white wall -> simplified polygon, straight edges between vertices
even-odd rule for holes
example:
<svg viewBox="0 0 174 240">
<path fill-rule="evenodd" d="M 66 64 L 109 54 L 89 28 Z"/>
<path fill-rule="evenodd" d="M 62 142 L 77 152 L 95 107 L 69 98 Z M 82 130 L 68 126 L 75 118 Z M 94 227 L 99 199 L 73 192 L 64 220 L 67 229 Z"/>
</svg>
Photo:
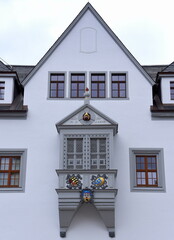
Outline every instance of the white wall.
<svg viewBox="0 0 174 240">
<path fill-rule="evenodd" d="M 109 71 L 128 71 L 128 85 L 129 99 L 123 100 L 90 100 L 93 106 L 118 123 L 118 133 L 114 139 L 114 158 L 112 162 L 112 168 L 118 168 L 116 183 L 118 194 L 116 198 L 116 240 L 155 240 L 173 240 L 174 231 L 171 225 L 174 221 L 173 201 L 174 201 L 173 175 L 174 163 L 173 159 L 174 153 L 174 147 L 169 145 L 173 143 L 174 120 L 160 120 L 156 121 L 151 119 L 150 108 L 152 101 L 152 90 L 150 84 L 107 34 L 92 15 L 88 12 L 84 17 L 33 77 L 25 88 L 25 103 L 29 108 L 27 120 L 6 120 L 0 119 L 1 148 L 28 148 L 27 161 L 26 188 L 25 193 L 1 193 L 0 200 L 0 210 L 1 214 L 0 223 L 1 228 L 0 239 L 5 240 L 17 239 L 22 240 L 29 240 L 33 239 L 42 240 L 59 240 L 58 197 L 54 189 L 58 187 L 58 178 L 55 172 L 59 167 L 60 158 L 59 135 L 56 130 L 55 124 L 71 113 L 83 104 L 83 100 L 48 100 L 48 71 L 66 71 L 68 76 L 69 71 L 86 71 L 88 75 L 92 71 L 106 71 L 109 75 Z M 164 148 L 164 153 L 167 193 L 150 192 L 130 192 L 129 157 L 129 148 Z M 67 234 L 67 240 L 96 239 L 104 240 L 109 239 L 107 231 L 96 213 L 89 207 L 85 206 L 75 218 Z M 97 30 L 97 51 L 89 54 L 80 52 L 80 30 L 85 27 L 90 27 Z"/>
</svg>

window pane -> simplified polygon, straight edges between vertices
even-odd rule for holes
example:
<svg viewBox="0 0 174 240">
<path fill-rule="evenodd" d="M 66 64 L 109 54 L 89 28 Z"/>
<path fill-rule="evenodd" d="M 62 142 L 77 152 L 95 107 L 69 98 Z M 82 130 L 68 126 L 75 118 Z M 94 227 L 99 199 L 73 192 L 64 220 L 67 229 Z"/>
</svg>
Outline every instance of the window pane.
<svg viewBox="0 0 174 240">
<path fill-rule="evenodd" d="M 93 90 L 92 91 L 91 96 L 93 97 L 97 97 L 97 91 Z"/>
<path fill-rule="evenodd" d="M 114 90 L 118 90 L 118 83 L 113 83 L 112 86 L 113 91 Z"/>
<path fill-rule="evenodd" d="M 100 90 L 99 93 L 99 97 L 103 97 L 101 98 L 105 97 L 105 91 Z"/>
<path fill-rule="evenodd" d="M 76 142 L 76 152 L 82 152 L 83 150 L 83 139 L 77 139 Z"/>
<path fill-rule="evenodd" d="M 123 90 L 125 89 L 125 84 L 124 83 L 120 83 L 120 89 Z"/>
<path fill-rule="evenodd" d="M 92 83 L 92 90 L 97 90 L 97 88 L 98 84 L 96 83 Z"/>
<path fill-rule="evenodd" d="M 120 97 L 126 97 L 126 95 L 125 91 L 120 91 Z"/>
<path fill-rule="evenodd" d="M 57 86 L 57 84 L 55 83 L 51 83 L 51 90 L 56 90 Z"/>
<path fill-rule="evenodd" d="M 67 151 L 70 152 L 74 152 L 74 140 L 72 139 L 67 139 Z"/>
<path fill-rule="evenodd" d="M 112 97 L 116 97 L 117 99 L 118 95 L 118 92 L 117 91 L 113 91 L 112 93 Z"/>
<path fill-rule="evenodd" d="M 100 83 L 99 86 L 100 91 L 101 90 L 105 89 L 105 84 L 104 83 Z"/>
<path fill-rule="evenodd" d="M 51 97 L 54 97 L 52 98 L 56 97 L 56 91 L 51 90 Z"/>
</svg>

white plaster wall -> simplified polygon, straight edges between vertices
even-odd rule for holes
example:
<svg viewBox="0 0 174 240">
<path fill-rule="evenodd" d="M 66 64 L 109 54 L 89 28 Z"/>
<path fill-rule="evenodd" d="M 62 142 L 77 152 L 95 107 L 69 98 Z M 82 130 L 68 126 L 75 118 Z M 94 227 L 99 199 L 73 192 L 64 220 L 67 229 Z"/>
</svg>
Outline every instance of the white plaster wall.
<svg viewBox="0 0 174 240">
<path fill-rule="evenodd" d="M 162 103 L 166 104 L 169 103 L 167 104 L 172 103 L 174 103 L 174 100 L 171 100 L 170 93 L 170 82 L 173 81 L 174 81 L 174 77 L 162 77 L 161 82 L 161 91 Z"/>
<path fill-rule="evenodd" d="M 0 144 L 1 148 L 28 148 L 27 161 L 26 188 L 24 193 L 0 193 L 0 211 L 1 215 L 0 222 L 1 229 L 0 234 L 0 239 L 5 240 L 17 239 L 22 240 L 29 240 L 33 239 L 42 240 L 55 240 L 60 239 L 59 234 L 58 205 L 58 196 L 54 189 L 58 187 L 58 178 L 55 172 L 59 167 L 60 158 L 59 135 L 56 130 L 55 124 L 71 113 L 83 104 L 83 100 L 48 100 L 48 71 L 86 71 L 88 75 L 92 71 L 106 71 L 109 77 L 109 71 L 128 71 L 129 100 L 91 100 L 90 104 L 119 123 L 118 133 L 114 138 L 114 158 L 111 164 L 112 168 L 118 168 L 118 173 L 116 183 L 118 194 L 116 198 L 116 240 L 155 240 L 173 240 L 174 230 L 171 225 L 174 221 L 173 203 L 174 199 L 173 177 L 174 161 L 174 148 L 168 144 L 173 142 L 174 120 L 151 120 L 150 107 L 152 103 L 152 92 L 150 84 L 110 38 L 92 16 L 88 13 L 83 18 L 59 47 L 32 78 L 25 88 L 25 103 L 29 108 L 27 120 L 6 120 L 0 119 L 0 131 L 1 135 Z M 166 193 L 148 192 L 130 192 L 129 157 L 129 148 L 164 148 Z M 84 207 L 75 217 L 67 234 L 67 240 L 96 239 L 104 240 L 109 239 L 107 231 L 99 217 L 90 205 Z M 97 52 L 90 54 L 81 53 L 79 46 L 79 32 L 82 27 L 89 27 L 97 29 Z"/>
<path fill-rule="evenodd" d="M 0 81 L 6 82 L 5 83 L 5 88 L 4 99 L 2 100 L 0 100 L 0 104 L 11 104 L 13 100 L 14 92 L 14 81 L 13 77 L 0 77 Z"/>
</svg>

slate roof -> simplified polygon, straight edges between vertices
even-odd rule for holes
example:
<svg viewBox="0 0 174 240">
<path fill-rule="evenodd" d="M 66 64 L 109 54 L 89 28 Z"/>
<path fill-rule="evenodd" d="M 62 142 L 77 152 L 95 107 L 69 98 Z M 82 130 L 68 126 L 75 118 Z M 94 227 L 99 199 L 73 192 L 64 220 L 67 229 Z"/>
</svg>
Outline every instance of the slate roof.
<svg viewBox="0 0 174 240">
<path fill-rule="evenodd" d="M 4 65 L 0 60 L 0 71 L 13 71 L 17 72 L 20 82 L 22 82 L 33 69 L 36 66 L 32 65 L 12 65 L 12 70 L 9 70 L 8 66 Z M 142 66 L 143 68 L 151 78 L 155 81 L 158 72 L 162 72 L 169 71 L 169 68 L 170 70 L 172 66 L 173 67 L 173 71 L 174 73 L 174 62 L 172 63 L 173 65 L 171 66 L 165 65 L 144 65 Z"/>
<path fill-rule="evenodd" d="M 0 63 L 0 72 L 11 72 L 12 71 L 9 66 L 5 65 L 1 60 Z"/>
<path fill-rule="evenodd" d="M 25 65 L 13 65 L 12 67 L 13 71 L 17 72 L 20 82 L 22 83 L 22 82 L 26 77 L 32 70 L 35 66 L 30 65 L 26 66 L 27 65 L 23 66 Z"/>
<path fill-rule="evenodd" d="M 166 72 L 164 73 L 170 72 L 174 72 L 174 62 L 172 62 L 172 63 L 163 69 L 164 70 L 160 72 Z"/>
<path fill-rule="evenodd" d="M 149 75 L 155 82 L 156 80 L 157 74 L 158 72 L 162 72 L 167 66 L 168 65 L 145 65 L 147 66 L 142 66 L 143 68 Z"/>
</svg>

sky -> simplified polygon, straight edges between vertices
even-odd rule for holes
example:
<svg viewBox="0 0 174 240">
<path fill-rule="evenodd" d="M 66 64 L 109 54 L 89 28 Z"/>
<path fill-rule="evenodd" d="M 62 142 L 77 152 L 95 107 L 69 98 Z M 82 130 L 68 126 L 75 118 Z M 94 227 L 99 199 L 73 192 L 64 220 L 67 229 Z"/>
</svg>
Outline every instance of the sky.
<svg viewBox="0 0 174 240">
<path fill-rule="evenodd" d="M 36 65 L 37 63 L 78 14 L 89 0 L 0 0 L 0 58 L 10 65 Z M 174 32 L 173 30 L 174 24 L 173 10 L 174 4 L 174 0 L 145 0 L 91 0 L 89 1 L 104 20 L 133 55 L 141 65 L 147 65 L 170 64 L 174 59 Z"/>
</svg>

